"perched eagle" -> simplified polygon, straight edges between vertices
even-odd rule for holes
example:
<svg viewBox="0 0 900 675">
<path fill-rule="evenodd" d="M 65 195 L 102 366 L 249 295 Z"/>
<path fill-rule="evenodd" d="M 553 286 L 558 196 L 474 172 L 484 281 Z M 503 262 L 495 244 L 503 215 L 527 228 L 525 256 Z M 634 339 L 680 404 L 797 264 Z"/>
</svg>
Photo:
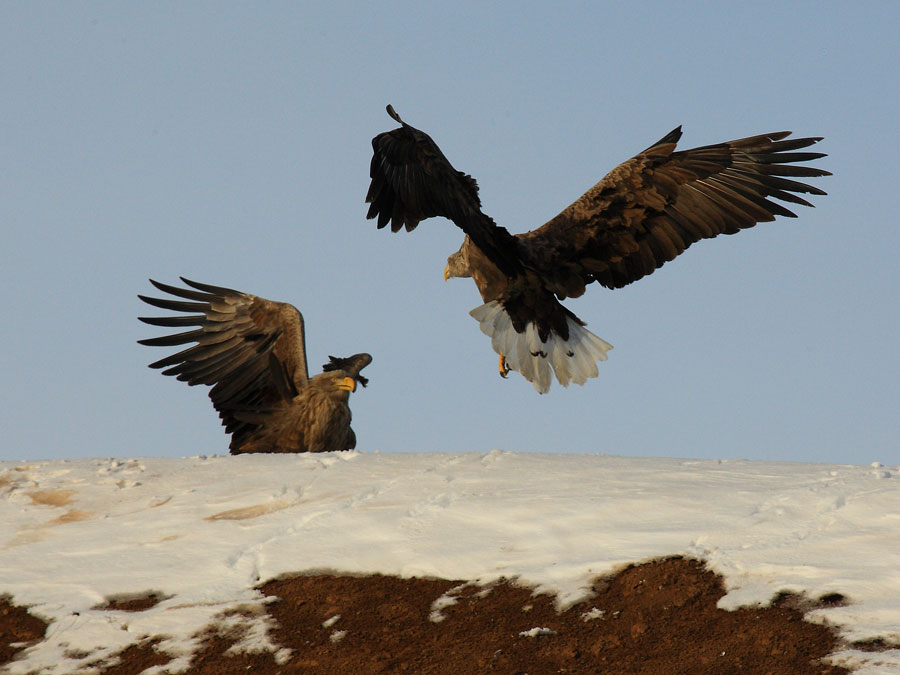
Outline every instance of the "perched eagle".
<svg viewBox="0 0 900 675">
<path fill-rule="evenodd" d="M 154 307 L 190 313 L 186 315 L 138 318 L 149 325 L 172 327 L 195 326 L 199 328 L 176 334 L 140 340 L 140 345 L 169 346 L 196 343 L 189 348 L 150 364 L 151 368 L 168 368 L 162 372 L 193 385 L 199 384 L 212 385 L 209 395 L 228 433 L 232 435 L 230 450 L 231 454 L 317 452 L 354 449 L 356 442 L 348 400 L 358 383 L 366 387 L 368 380 L 359 372 L 373 360 L 367 352 L 340 359 L 330 356 L 321 373 L 312 378 L 308 376 L 303 316 L 295 307 L 226 288 L 194 282 L 182 277 L 182 281 L 193 289 L 184 289 L 150 280 L 157 289 L 186 300 L 137 296 Z"/>
<path fill-rule="evenodd" d="M 585 324 L 559 301 L 584 294 L 587 285 L 595 281 L 610 289 L 621 288 L 653 272 L 700 239 L 735 233 L 776 216 L 797 217 L 771 198 L 806 206 L 813 206 L 795 193 L 826 194 L 821 190 L 792 178 L 831 175 L 825 170 L 795 164 L 821 158 L 823 153 L 793 151 L 813 145 L 822 138 L 787 138 L 791 132 L 777 132 L 675 152 L 681 133 L 680 126 L 639 154 L 621 164 L 558 215 L 534 231 L 513 235 L 482 212 L 476 179 L 455 169 L 427 134 L 405 123 L 389 105 L 386 112 L 402 126 L 373 138 L 367 218 L 377 218 L 378 229 L 390 223 L 392 232 L 415 229 L 420 221 L 439 215 L 449 219 L 466 233 L 461 249 L 449 257 L 444 277 L 472 277 L 485 303 L 471 312 L 499 355 L 501 376 L 516 369 L 542 394 L 551 388 L 551 368 L 562 386 L 599 375 L 595 361 L 604 360 L 612 346 L 586 329 Z"/>
</svg>

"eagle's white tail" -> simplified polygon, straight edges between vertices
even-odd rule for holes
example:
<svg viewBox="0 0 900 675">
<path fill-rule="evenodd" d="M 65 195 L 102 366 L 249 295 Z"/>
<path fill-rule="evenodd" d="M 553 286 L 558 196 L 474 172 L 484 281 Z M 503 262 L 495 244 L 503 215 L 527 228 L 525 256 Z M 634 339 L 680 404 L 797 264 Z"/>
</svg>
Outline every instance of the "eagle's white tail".
<svg viewBox="0 0 900 675">
<path fill-rule="evenodd" d="M 492 301 L 471 310 L 470 315 L 479 321 L 481 330 L 492 338 L 492 346 L 495 352 L 504 356 L 510 369 L 520 372 L 540 394 L 549 391 L 552 382 L 551 367 L 561 385 L 566 386 L 571 382 L 581 385 L 590 377 L 598 377 L 597 361 L 606 361 L 606 353 L 612 346 L 568 317 L 569 339 L 565 340 L 551 332 L 546 342 L 542 341 L 534 324 L 528 322 L 525 333 L 518 333 L 513 326 L 512 321 L 500 302 Z"/>
</svg>

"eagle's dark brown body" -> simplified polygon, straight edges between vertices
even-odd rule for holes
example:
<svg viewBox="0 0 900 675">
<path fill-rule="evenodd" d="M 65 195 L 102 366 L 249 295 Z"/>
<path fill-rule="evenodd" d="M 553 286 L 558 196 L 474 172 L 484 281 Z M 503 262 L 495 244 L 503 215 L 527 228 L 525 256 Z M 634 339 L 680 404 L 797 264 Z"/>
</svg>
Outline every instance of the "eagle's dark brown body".
<svg viewBox="0 0 900 675">
<path fill-rule="evenodd" d="M 298 395 L 280 407 L 258 417 L 259 425 L 245 435 L 240 444 L 232 443 L 231 454 L 264 452 L 278 453 L 317 452 L 354 449 L 356 445 L 356 437 L 350 425 L 349 391 L 336 388 L 331 373 L 324 373 L 311 379 Z M 254 415 L 243 415 L 242 420 L 254 419 Z"/>
<path fill-rule="evenodd" d="M 304 322 L 301 313 L 290 304 L 272 301 L 230 289 L 182 279 L 191 289 L 178 288 L 150 280 L 158 289 L 188 301 L 138 296 L 155 307 L 194 314 L 163 317 L 139 317 L 145 323 L 161 326 L 197 326 L 188 332 L 138 341 L 149 346 L 167 346 L 197 343 L 191 347 L 149 365 L 153 368 L 168 368 L 162 372 L 192 384 L 212 385 L 209 394 L 227 432 L 233 435 L 229 446 L 231 454 L 316 452 L 353 449 L 357 439 L 350 425 L 349 395 L 359 383 L 365 386 L 368 380 L 359 373 L 373 358 L 365 353 L 343 358 L 331 357 L 323 372 L 310 379 L 307 368 Z"/>
</svg>

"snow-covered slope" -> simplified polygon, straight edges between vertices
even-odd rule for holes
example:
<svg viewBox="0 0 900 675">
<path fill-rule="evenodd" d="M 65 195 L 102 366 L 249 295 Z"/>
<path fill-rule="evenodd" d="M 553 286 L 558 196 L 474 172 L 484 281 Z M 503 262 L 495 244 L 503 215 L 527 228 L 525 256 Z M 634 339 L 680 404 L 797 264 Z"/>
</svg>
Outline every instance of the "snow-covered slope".
<svg viewBox="0 0 900 675">
<path fill-rule="evenodd" d="M 318 570 L 478 580 L 517 577 L 524 583 L 556 593 L 562 606 L 583 598 L 591 579 L 625 563 L 678 553 L 700 558 L 725 577 L 729 592 L 720 603 L 725 608 L 768 601 L 780 590 L 798 591 L 814 599 L 836 592 L 850 600 L 846 606 L 817 610 L 814 615 L 839 626 L 850 641 L 879 637 L 900 642 L 900 485 L 895 467 L 614 457 L 601 455 L 526 454 L 496 451 L 485 454 L 373 454 L 354 452 L 315 455 L 56 460 L 37 462 L 0 462 L 0 592 L 52 622 L 46 640 L 9 668 L 14 671 L 74 672 L 81 663 L 78 654 L 91 653 L 90 660 L 118 651 L 144 635 L 170 635 L 163 648 L 190 654 L 190 638 L 226 607 L 262 599 L 253 586 L 284 573 Z M 139 614 L 94 609 L 108 600 L 152 591 L 168 599 Z M 860 672 L 900 672 L 900 650 L 876 654 L 847 651 L 844 665 L 880 662 Z"/>
</svg>

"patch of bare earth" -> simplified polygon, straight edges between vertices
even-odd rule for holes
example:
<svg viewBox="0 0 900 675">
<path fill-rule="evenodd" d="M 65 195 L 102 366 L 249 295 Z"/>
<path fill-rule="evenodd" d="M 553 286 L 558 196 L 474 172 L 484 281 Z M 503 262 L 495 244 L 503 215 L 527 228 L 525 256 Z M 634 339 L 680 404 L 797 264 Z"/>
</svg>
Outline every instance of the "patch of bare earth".
<svg viewBox="0 0 900 675">
<path fill-rule="evenodd" d="M 25 608 L 15 606 L 10 604 L 8 598 L 0 596 L 0 666 L 13 660 L 19 652 L 44 639 L 47 623 L 29 614 Z"/>
<path fill-rule="evenodd" d="M 131 594 L 109 598 L 105 604 L 100 606 L 95 607 L 95 609 L 134 612 L 145 611 L 155 606 L 168 597 L 163 594 L 153 592 L 146 594 Z"/>
<path fill-rule="evenodd" d="M 650 674 L 765 673 L 769 675 L 836 674 L 850 672 L 820 660 L 840 646 L 832 628 L 804 621 L 804 612 L 819 604 L 782 594 L 771 607 L 723 611 L 715 606 L 724 593 L 722 580 L 695 560 L 672 558 L 629 567 L 612 577 L 596 580 L 594 597 L 559 614 L 550 595 L 534 596 L 531 590 L 504 581 L 485 588 L 459 581 L 380 576 L 299 576 L 267 582 L 259 590 L 273 600 L 264 607 L 273 620 L 272 642 L 284 648 L 277 657 L 270 653 L 224 653 L 240 639 L 240 630 L 211 627 L 189 670 L 196 675 L 231 673 L 529 673 L 641 673 Z M 102 673 L 136 673 L 167 660 L 151 640 L 120 653 L 118 664 L 101 669 Z M 0 621 L 4 637 L 35 639 L 36 631 L 23 626 L 36 620 L 21 609 L 6 605 Z M 824 605 L 840 601 L 839 596 L 823 599 Z M 2 653 L 7 660 L 15 654 L 8 647 Z"/>
</svg>

